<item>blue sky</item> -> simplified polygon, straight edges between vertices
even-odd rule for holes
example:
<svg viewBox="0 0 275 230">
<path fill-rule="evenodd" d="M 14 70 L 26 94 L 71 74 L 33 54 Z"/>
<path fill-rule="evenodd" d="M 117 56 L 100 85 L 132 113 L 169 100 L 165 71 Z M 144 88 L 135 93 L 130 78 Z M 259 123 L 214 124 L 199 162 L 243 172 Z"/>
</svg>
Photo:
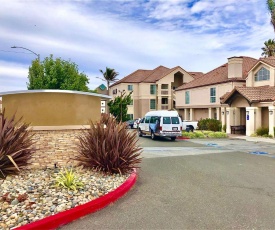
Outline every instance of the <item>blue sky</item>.
<svg viewBox="0 0 275 230">
<path fill-rule="evenodd" d="M 100 85 L 102 81 L 95 77 L 102 77 L 98 69 L 113 68 L 119 73 L 119 79 L 138 69 L 153 69 L 160 65 L 170 68 L 179 66 L 188 71 L 194 71 L 207 72 L 226 62 L 228 57 L 237 56 L 250 56 L 256 58 L 260 57 L 264 41 L 274 37 L 274 32 L 270 22 L 270 16 L 264 0 L 256 0 L 167 0 L 88 0 L 63 1 L 47 0 L 1 0 L 0 19 L 0 92 L 19 90 L 25 90 L 28 79 L 28 69 L 35 55 L 23 49 L 10 49 L 11 46 L 25 47 L 39 54 L 42 60 L 52 54 L 65 60 L 71 60 L 78 65 L 80 72 L 84 72 L 90 79 L 89 87 L 93 89 Z"/>
</svg>

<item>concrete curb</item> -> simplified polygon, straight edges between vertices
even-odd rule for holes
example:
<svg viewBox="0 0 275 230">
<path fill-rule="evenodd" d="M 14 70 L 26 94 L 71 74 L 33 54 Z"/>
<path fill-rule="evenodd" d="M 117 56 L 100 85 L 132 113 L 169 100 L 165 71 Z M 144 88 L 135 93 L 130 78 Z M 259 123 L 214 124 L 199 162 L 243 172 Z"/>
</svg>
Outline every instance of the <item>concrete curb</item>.
<svg viewBox="0 0 275 230">
<path fill-rule="evenodd" d="M 56 229 L 56 228 L 71 222 L 79 218 L 89 214 L 97 211 L 116 201 L 130 190 L 136 182 L 137 176 L 136 169 L 123 184 L 113 191 L 112 191 L 104 196 L 98 198 L 87 203 L 65 211 L 56 214 L 51 216 L 45 217 L 45 218 L 20 227 L 13 229 L 20 230 L 43 229 Z"/>
</svg>

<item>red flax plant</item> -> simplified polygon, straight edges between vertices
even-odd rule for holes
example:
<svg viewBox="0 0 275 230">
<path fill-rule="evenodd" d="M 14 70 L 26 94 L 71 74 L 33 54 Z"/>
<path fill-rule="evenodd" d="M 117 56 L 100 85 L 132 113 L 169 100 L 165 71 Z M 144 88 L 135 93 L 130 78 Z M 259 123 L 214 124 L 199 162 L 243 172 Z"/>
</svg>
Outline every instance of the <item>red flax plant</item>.
<svg viewBox="0 0 275 230">
<path fill-rule="evenodd" d="M 142 148 L 137 145 L 136 132 L 129 132 L 126 128 L 126 123 L 117 123 L 114 117 L 109 119 L 105 119 L 95 123 L 90 122 L 90 129 L 86 130 L 83 130 L 82 134 L 78 136 L 79 141 L 78 148 L 79 157 L 75 158 L 79 163 L 79 165 L 101 171 L 107 174 L 126 174 L 130 172 L 135 168 L 139 168 L 138 164 L 142 161 L 140 156 Z"/>
<path fill-rule="evenodd" d="M 5 108 L 1 114 L 0 112 L 0 178 L 5 179 L 7 175 L 14 174 L 18 174 L 20 170 L 24 168 L 28 165 L 28 161 L 31 157 L 34 151 L 32 137 L 34 136 L 30 133 L 29 124 L 22 123 L 22 116 L 19 120 L 15 121 L 15 114 L 9 119 L 5 117 Z"/>
</svg>

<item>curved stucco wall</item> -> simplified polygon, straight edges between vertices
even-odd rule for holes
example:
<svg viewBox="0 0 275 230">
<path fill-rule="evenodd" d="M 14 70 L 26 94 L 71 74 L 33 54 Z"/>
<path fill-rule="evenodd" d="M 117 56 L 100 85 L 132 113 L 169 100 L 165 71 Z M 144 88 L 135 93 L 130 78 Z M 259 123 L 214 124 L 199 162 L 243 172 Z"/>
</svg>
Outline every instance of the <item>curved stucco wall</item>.
<svg viewBox="0 0 275 230">
<path fill-rule="evenodd" d="M 33 126 L 55 126 L 78 125 L 86 125 L 90 119 L 95 121 L 100 119 L 101 103 L 101 98 L 98 96 L 78 93 L 42 92 L 36 92 L 34 93 L 28 92 L 24 93 L 2 95 L 3 108 L 5 108 L 7 117 L 10 117 L 16 112 L 17 117 L 23 116 L 25 122 L 29 123 Z"/>
</svg>

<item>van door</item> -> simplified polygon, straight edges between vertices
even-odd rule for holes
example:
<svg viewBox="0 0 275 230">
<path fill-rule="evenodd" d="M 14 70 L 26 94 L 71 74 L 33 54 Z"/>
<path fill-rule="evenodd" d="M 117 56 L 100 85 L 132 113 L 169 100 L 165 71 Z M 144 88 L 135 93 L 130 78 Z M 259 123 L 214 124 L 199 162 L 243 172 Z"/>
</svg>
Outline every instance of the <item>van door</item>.
<svg viewBox="0 0 275 230">
<path fill-rule="evenodd" d="M 163 117 L 162 124 L 162 130 L 165 131 L 170 131 L 168 132 L 177 131 L 181 131 L 181 119 L 178 117 Z"/>
<path fill-rule="evenodd" d="M 146 116 L 144 122 L 144 130 L 146 134 L 149 134 L 150 133 L 149 128 L 150 119 L 151 117 L 150 116 Z"/>
</svg>

